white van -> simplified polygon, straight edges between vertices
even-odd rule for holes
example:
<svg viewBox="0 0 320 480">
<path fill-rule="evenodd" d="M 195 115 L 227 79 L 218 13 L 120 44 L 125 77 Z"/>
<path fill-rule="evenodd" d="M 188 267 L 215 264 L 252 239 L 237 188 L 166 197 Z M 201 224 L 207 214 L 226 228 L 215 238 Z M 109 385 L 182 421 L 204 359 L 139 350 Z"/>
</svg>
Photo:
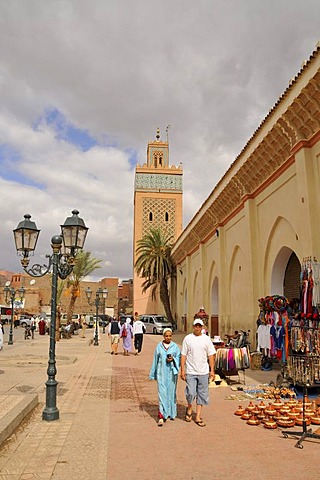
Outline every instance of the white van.
<svg viewBox="0 0 320 480">
<path fill-rule="evenodd" d="M 73 314 L 72 317 L 72 321 L 80 324 L 81 314 Z M 68 315 L 66 314 L 62 314 L 61 319 L 61 325 L 65 325 L 67 323 L 67 319 Z"/>
<path fill-rule="evenodd" d="M 148 314 L 140 316 L 140 320 L 144 323 L 146 329 L 146 333 L 158 334 L 162 334 L 165 327 L 166 328 L 171 328 L 172 330 L 172 325 L 167 319 L 164 315 Z"/>
</svg>

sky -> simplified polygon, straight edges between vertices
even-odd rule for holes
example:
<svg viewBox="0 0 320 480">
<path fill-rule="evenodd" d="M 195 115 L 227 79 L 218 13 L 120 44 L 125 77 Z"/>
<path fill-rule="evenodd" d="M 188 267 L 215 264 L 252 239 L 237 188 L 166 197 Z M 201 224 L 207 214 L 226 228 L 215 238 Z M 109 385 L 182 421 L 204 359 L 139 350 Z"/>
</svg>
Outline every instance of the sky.
<svg viewBox="0 0 320 480">
<path fill-rule="evenodd" d="M 319 0 L 160 0 L 0 0 L 0 225 L 0 270 L 22 271 L 15 249 L 12 231 L 28 212 L 41 230 L 36 251 L 31 263 L 44 263 L 46 254 L 51 254 L 50 239 L 60 232 L 60 226 L 76 207 L 89 229 L 84 248 L 101 261 L 101 268 L 92 275 L 92 281 L 105 277 L 132 278 L 134 174 L 136 163 L 145 164 L 147 143 L 155 139 L 156 129 L 160 127 L 161 139 L 166 140 L 166 129 L 169 124 L 170 165 L 183 166 L 183 218 L 185 227 L 196 213 L 272 107 L 311 54 L 320 38 Z"/>
</svg>

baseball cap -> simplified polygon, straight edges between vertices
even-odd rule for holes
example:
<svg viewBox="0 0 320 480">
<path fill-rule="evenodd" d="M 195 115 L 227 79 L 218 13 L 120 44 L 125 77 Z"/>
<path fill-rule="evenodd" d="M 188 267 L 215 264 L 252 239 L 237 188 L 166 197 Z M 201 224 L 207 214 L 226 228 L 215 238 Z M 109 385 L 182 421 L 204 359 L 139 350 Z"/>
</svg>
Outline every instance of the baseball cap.
<svg viewBox="0 0 320 480">
<path fill-rule="evenodd" d="M 193 325 L 201 324 L 199 325 L 204 326 L 204 324 L 202 320 L 203 319 L 197 318 L 196 318 L 193 323 Z"/>
</svg>

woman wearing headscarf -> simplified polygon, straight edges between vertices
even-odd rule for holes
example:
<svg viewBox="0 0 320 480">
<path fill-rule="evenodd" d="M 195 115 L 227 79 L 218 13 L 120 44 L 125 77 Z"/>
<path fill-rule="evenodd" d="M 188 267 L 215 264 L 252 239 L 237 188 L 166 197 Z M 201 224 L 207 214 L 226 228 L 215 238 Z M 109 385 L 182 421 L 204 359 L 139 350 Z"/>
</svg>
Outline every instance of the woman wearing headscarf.
<svg viewBox="0 0 320 480">
<path fill-rule="evenodd" d="M 129 357 L 129 352 L 130 352 L 132 348 L 132 344 L 133 330 L 131 324 L 131 318 L 126 318 L 126 319 L 125 323 L 121 326 L 120 331 L 120 338 L 122 338 L 123 342 L 124 355 Z"/>
<path fill-rule="evenodd" d="M 158 384 L 158 398 L 159 402 L 158 421 L 158 426 L 162 426 L 169 417 L 172 421 L 177 415 L 176 394 L 177 382 L 180 364 L 180 350 L 177 344 L 172 341 L 172 330 L 166 327 L 163 331 L 163 341 L 158 344 L 154 353 L 154 357 L 149 378 L 152 380 L 156 380 Z"/>
</svg>

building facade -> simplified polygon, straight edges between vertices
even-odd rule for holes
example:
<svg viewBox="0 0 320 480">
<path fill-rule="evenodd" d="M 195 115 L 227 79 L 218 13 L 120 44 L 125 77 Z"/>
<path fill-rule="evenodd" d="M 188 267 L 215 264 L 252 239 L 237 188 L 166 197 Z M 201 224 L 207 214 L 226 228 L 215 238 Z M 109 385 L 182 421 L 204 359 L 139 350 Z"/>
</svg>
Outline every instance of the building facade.
<svg viewBox="0 0 320 480">
<path fill-rule="evenodd" d="M 258 299 L 273 294 L 284 295 L 290 300 L 299 296 L 301 264 L 306 257 L 320 259 L 320 77 L 320 45 L 312 54 L 275 104 L 180 236 L 171 252 L 177 265 L 177 276 L 172 285 L 172 306 L 178 320 L 178 328 L 189 331 L 194 313 L 203 305 L 209 316 L 209 326 L 211 335 L 231 333 L 236 329 L 250 329 L 253 336 L 259 311 Z"/>
<path fill-rule="evenodd" d="M 0 304 L 5 305 L 4 285 L 9 281 L 11 286 L 17 290 L 23 286 L 25 290 L 25 296 L 20 313 L 30 315 L 38 315 L 43 312 L 47 314 L 51 313 L 51 282 L 52 274 L 47 274 L 42 277 L 33 278 L 25 273 L 0 272 Z M 96 314 L 96 309 L 95 305 L 89 305 L 86 296 L 85 291 L 89 286 L 93 293 L 92 300 L 94 301 L 96 291 L 100 288 L 108 290 L 108 298 L 107 296 L 105 307 L 101 306 L 99 312 L 101 314 L 106 314 L 112 316 L 118 316 L 119 310 L 119 288 L 121 291 L 121 285 L 118 278 L 104 278 L 97 282 L 82 281 L 80 287 L 79 295 L 76 301 L 74 311 L 75 314 Z M 59 279 L 58 284 L 58 296 L 57 303 L 60 307 L 62 313 L 67 313 L 70 299 L 70 292 L 66 285 L 66 281 L 63 285 Z"/>
<path fill-rule="evenodd" d="M 160 141 L 160 133 L 158 128 L 155 140 L 148 143 L 147 152 L 147 162 L 141 166 L 137 163 L 135 174 L 134 197 L 134 233 L 133 246 L 134 250 L 133 254 L 134 264 L 136 260 L 135 252 L 137 247 L 137 242 L 152 228 L 160 227 L 173 237 L 174 242 L 182 231 L 182 197 L 183 193 L 182 180 L 183 173 L 181 164 L 177 167 L 169 164 L 169 145 L 168 141 Z M 152 301 L 150 290 L 142 294 L 142 287 L 143 279 L 137 276 L 134 270 L 134 281 L 133 285 L 134 293 L 134 311 L 140 314 L 149 313 L 158 313 L 160 305 Z"/>
</svg>

